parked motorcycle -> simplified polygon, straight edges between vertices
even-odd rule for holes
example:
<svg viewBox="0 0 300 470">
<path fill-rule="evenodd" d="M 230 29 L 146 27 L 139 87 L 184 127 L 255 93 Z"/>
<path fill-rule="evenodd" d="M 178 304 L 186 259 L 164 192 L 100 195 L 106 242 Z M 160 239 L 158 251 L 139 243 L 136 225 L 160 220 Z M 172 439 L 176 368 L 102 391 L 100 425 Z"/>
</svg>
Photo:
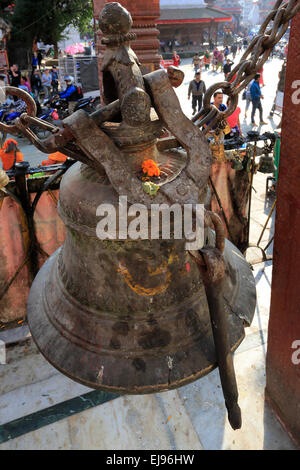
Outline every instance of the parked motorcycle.
<svg viewBox="0 0 300 470">
<path fill-rule="evenodd" d="M 56 109 L 60 119 L 62 120 L 68 116 L 69 116 L 68 101 L 55 96 L 44 103 L 45 106 L 48 106 Z M 75 107 L 74 112 L 80 109 L 84 109 L 87 113 L 91 114 L 92 112 L 96 111 L 97 107 L 100 103 L 100 97 L 87 97 L 79 99 Z"/>
<path fill-rule="evenodd" d="M 13 110 L 13 105 L 3 105 L 0 109 L 0 121 L 8 125 L 12 125 L 17 118 L 21 116 L 22 112 L 18 112 Z M 42 109 L 39 105 L 37 117 L 48 122 L 59 126 L 59 116 L 56 109 L 52 108 Z M 47 138 L 51 133 L 50 131 L 41 128 L 34 125 L 30 127 L 35 134 L 42 140 Z M 0 143 L 1 147 L 2 147 L 6 139 L 7 134 L 0 131 Z"/>
<path fill-rule="evenodd" d="M 41 114 L 37 116 L 40 119 L 55 125 L 60 128 L 60 120 L 59 115 L 56 109 L 54 108 L 50 108 L 43 111 L 43 109 Z M 42 128 L 38 126 L 30 126 L 31 130 L 35 133 L 40 140 L 44 140 L 45 139 L 51 135 L 51 131 Z"/>
<path fill-rule="evenodd" d="M 1 106 L 0 111 L 0 122 L 10 125 L 14 122 L 16 118 L 20 117 L 21 113 L 19 112 L 12 111 L 11 107 L 8 105 L 6 105 L 5 104 Z M 2 147 L 6 139 L 7 135 L 5 132 L 0 132 L 0 146 Z"/>
</svg>

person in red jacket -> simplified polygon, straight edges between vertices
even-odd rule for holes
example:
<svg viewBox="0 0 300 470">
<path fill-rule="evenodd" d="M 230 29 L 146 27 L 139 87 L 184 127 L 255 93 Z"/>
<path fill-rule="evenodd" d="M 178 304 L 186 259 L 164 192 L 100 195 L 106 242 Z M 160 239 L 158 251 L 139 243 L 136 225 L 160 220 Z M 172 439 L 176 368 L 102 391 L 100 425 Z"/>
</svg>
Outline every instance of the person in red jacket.
<svg viewBox="0 0 300 470">
<path fill-rule="evenodd" d="M 259 83 L 261 87 L 264 87 L 265 86 L 263 76 L 263 66 L 260 71 L 258 73 L 260 74 L 260 78 Z"/>
<path fill-rule="evenodd" d="M 175 50 L 174 52 L 173 50 L 173 65 L 177 67 L 178 65 L 179 67 L 180 61 L 180 57 Z"/>
<path fill-rule="evenodd" d="M 24 161 L 23 160 L 23 155 L 20 151 L 18 147 L 18 142 L 13 139 L 8 139 L 0 150 L 0 157 L 2 161 L 3 169 L 5 171 L 12 169 L 15 163 Z"/>
</svg>

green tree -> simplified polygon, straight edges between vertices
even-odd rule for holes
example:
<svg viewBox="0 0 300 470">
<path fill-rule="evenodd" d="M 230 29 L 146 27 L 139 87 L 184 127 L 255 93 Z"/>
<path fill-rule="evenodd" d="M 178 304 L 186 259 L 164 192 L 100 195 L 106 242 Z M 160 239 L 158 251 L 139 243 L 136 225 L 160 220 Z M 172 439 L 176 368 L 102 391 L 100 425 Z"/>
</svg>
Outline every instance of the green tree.
<svg viewBox="0 0 300 470">
<path fill-rule="evenodd" d="M 67 27 L 71 25 L 78 28 L 82 32 L 88 30 L 93 14 L 92 0 L 16 0 L 14 12 L 11 19 L 13 24 L 12 39 L 17 42 L 21 42 L 31 49 L 34 40 L 40 41 L 46 44 L 53 44 L 57 56 L 57 45 L 60 40 L 64 38 L 64 32 Z"/>
</svg>

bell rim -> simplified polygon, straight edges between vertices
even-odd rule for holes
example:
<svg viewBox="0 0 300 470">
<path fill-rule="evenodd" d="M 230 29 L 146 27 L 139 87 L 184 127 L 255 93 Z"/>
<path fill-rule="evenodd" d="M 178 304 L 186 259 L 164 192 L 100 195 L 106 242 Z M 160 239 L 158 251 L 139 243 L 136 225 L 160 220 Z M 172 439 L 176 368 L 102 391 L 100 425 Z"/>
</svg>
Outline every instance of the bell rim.
<svg viewBox="0 0 300 470">
<path fill-rule="evenodd" d="M 43 309 L 43 301 L 40 281 L 42 277 L 46 278 L 49 270 L 57 255 L 57 251 L 49 259 L 40 270 L 32 286 L 28 301 L 28 324 L 34 341 L 38 349 L 48 362 L 59 371 L 71 379 L 88 387 L 110 393 L 125 394 L 144 394 L 161 392 L 178 388 L 193 382 L 205 376 L 217 367 L 213 337 L 211 329 L 199 342 L 189 346 L 186 350 L 173 354 L 164 354 L 160 356 L 142 358 L 136 363 L 143 369 L 143 363 L 148 370 L 155 370 L 163 366 L 164 370 L 161 374 L 164 380 L 159 379 L 154 383 L 141 384 L 126 386 L 117 386 L 112 383 L 101 383 L 101 371 L 111 369 L 115 375 L 116 364 L 121 375 L 127 380 L 125 369 L 133 377 L 138 378 L 137 382 L 142 381 L 145 376 L 140 370 L 132 371 L 133 358 L 105 356 L 94 352 L 85 350 L 72 343 L 53 326 Z M 243 322 L 236 314 L 228 315 L 228 320 L 233 327 L 229 327 L 231 348 L 232 352 L 236 350 L 245 337 Z M 172 368 L 168 369 L 168 361 L 176 361 L 181 354 L 188 356 L 176 372 L 177 376 L 172 379 Z M 55 356 L 59 350 L 63 352 L 62 356 Z M 205 348 L 208 355 L 210 359 L 205 356 Z M 88 375 L 93 373 L 93 379 Z M 90 364 L 97 364 L 94 368 Z M 155 379 L 153 373 L 151 379 Z"/>
</svg>

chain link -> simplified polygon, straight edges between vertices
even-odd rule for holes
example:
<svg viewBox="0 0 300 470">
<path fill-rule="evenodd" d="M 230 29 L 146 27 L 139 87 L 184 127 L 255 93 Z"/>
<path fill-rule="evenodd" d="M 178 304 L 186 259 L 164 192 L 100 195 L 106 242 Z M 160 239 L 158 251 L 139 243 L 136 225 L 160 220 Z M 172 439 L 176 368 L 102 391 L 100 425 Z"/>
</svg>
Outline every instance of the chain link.
<svg viewBox="0 0 300 470">
<path fill-rule="evenodd" d="M 209 128 L 204 129 L 206 132 L 213 127 L 223 127 L 222 121 L 227 117 L 233 113 L 237 106 L 239 93 L 247 87 L 250 82 L 261 69 L 268 58 L 274 46 L 278 43 L 289 27 L 289 21 L 300 11 L 300 0 L 290 0 L 286 3 L 282 4 L 284 0 L 277 0 L 273 10 L 268 15 L 261 26 L 257 36 L 251 42 L 241 58 L 239 63 L 231 72 L 225 81 L 217 83 L 208 88 L 204 96 L 203 103 L 203 108 L 191 119 L 197 126 L 201 127 L 209 121 Z M 226 111 L 220 111 L 211 103 L 214 92 L 218 90 L 222 90 L 222 92 L 231 98 L 231 103 L 229 107 Z M 270 29 L 266 29 L 270 24 Z"/>
</svg>

